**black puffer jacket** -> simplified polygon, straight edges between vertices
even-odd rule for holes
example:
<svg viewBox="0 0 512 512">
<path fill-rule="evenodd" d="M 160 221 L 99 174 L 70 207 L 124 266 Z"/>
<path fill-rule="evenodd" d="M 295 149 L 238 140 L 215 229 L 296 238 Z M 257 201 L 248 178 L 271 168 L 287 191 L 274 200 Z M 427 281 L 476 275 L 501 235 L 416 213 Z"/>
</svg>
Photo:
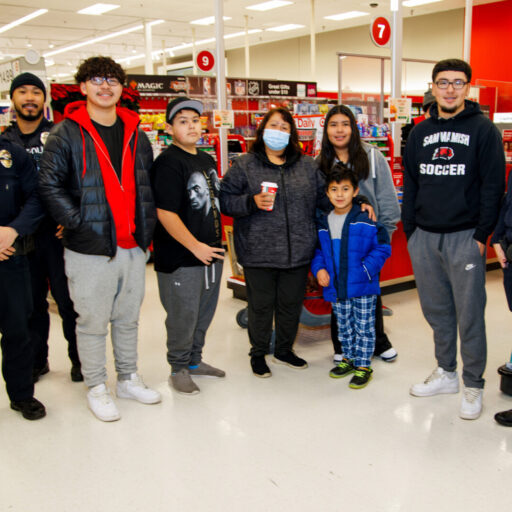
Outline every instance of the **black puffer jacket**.
<svg viewBox="0 0 512 512">
<path fill-rule="evenodd" d="M 54 219 L 64 227 L 63 240 L 64 246 L 79 253 L 115 257 L 117 247 L 114 221 L 111 210 L 106 198 L 101 170 L 93 140 L 87 131 L 76 122 L 70 119 L 66 119 L 53 128 L 47 140 L 40 163 L 39 190 L 41 197 Z M 138 245 L 145 250 L 150 244 L 156 222 L 156 212 L 150 184 L 149 173 L 153 158 L 152 149 L 144 132 L 139 129 L 135 154 L 136 209 L 135 216 L 136 227 L 134 237 Z M 134 137 L 132 136 L 130 144 L 133 150 Z"/>
<path fill-rule="evenodd" d="M 317 238 L 315 224 L 315 211 L 317 206 L 323 209 L 327 207 L 324 181 L 316 163 L 311 157 L 300 155 L 280 166 L 271 163 L 265 155 L 250 153 L 237 158 L 221 181 L 220 200 L 222 213 L 234 217 L 234 232 L 235 248 L 239 262 L 244 266 L 254 267 L 291 268 L 309 264 L 313 256 Z M 261 185 L 264 181 L 278 183 L 278 189 L 273 210 L 269 212 L 257 208 L 253 196 L 261 191 Z"/>
</svg>

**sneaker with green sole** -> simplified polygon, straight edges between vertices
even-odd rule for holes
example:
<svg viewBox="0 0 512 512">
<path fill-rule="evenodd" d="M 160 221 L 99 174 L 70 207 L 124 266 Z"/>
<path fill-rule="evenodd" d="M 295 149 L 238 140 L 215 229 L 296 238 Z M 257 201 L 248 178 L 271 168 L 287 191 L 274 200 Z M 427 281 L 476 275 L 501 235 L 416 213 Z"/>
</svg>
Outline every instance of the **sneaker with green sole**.
<svg viewBox="0 0 512 512">
<path fill-rule="evenodd" d="M 339 364 L 330 370 L 329 375 L 332 378 L 340 378 L 345 377 L 353 373 L 355 369 L 351 361 L 347 360 L 348 359 L 343 359 Z"/>
<path fill-rule="evenodd" d="M 353 377 L 350 379 L 349 387 L 353 389 L 359 389 L 364 388 L 372 378 L 373 369 L 369 368 L 357 367 L 359 368 L 355 368 Z"/>
</svg>

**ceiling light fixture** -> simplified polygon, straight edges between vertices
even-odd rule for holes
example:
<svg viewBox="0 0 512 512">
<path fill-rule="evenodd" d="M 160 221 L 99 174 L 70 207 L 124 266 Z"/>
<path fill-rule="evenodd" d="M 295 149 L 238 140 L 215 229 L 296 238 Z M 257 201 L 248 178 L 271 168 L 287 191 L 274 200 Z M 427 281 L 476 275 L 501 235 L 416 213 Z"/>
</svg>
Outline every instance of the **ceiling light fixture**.
<svg viewBox="0 0 512 512">
<path fill-rule="evenodd" d="M 172 56 L 174 56 L 174 52 L 193 47 L 193 43 L 183 43 L 177 46 L 168 48 L 167 47 L 164 51 L 169 53 Z M 145 53 L 134 55 L 124 58 L 116 59 L 116 62 L 122 63 L 125 62 L 130 62 L 134 60 L 145 58 Z M 195 42 L 195 46 L 200 46 L 209 44 L 214 42 L 217 40 L 214 38 L 210 38 L 208 39 L 200 40 Z M 245 30 L 240 32 L 224 35 L 224 39 L 230 39 L 236 37 L 245 36 Z M 252 29 L 248 31 L 248 34 L 255 34 L 263 31 L 260 29 Z M 157 54 L 160 55 L 163 50 L 152 51 L 152 56 Z"/>
<path fill-rule="evenodd" d="M 293 4 L 293 1 L 283 0 L 271 0 L 269 1 L 245 7 L 246 9 L 258 11 L 265 11 Z"/>
<path fill-rule="evenodd" d="M 65 47 L 43 54 L 45 58 L 55 55 L 67 52 L 81 47 L 99 42 L 113 38 L 143 29 L 145 25 L 141 24 L 136 26 L 116 32 L 102 36 L 101 36 Z M 153 26 L 164 22 L 164 20 L 157 20 L 149 23 L 148 25 Z"/>
<path fill-rule="evenodd" d="M 359 17 L 369 15 L 369 13 L 358 11 L 350 11 L 342 13 L 326 16 L 324 16 L 324 19 L 327 19 L 337 21 L 356 18 Z"/>
<path fill-rule="evenodd" d="M 77 11 L 78 14 L 91 15 L 100 15 L 120 7 L 120 5 L 114 4 L 97 3 L 81 10 Z"/>
<path fill-rule="evenodd" d="M 274 27 L 268 28 L 267 27 L 266 31 L 279 32 L 281 32 L 293 30 L 301 28 L 304 28 L 304 25 L 294 24 L 288 24 L 284 25 Z"/>
<path fill-rule="evenodd" d="M 442 0 L 407 0 L 403 2 L 402 1 L 402 5 L 408 7 L 413 7 L 417 6 L 432 3 L 439 2 Z"/>
<path fill-rule="evenodd" d="M 14 27 L 26 22 L 32 19 L 48 12 L 48 9 L 40 9 L 30 14 L 1 27 L 0 28 L 0 33 L 6 32 L 7 31 Z"/>
<path fill-rule="evenodd" d="M 203 25 L 211 25 L 215 23 L 215 19 L 214 15 L 209 17 L 203 18 L 191 21 L 190 24 Z M 230 17 L 225 17 L 224 15 L 223 20 L 226 21 L 233 19 Z"/>
<path fill-rule="evenodd" d="M 224 39 L 229 39 L 242 36 L 245 36 L 245 31 L 241 31 L 239 32 L 233 33 L 225 35 L 224 34 Z M 262 32 L 262 29 L 251 29 L 247 31 L 248 36 L 249 35 L 254 34 Z"/>
</svg>

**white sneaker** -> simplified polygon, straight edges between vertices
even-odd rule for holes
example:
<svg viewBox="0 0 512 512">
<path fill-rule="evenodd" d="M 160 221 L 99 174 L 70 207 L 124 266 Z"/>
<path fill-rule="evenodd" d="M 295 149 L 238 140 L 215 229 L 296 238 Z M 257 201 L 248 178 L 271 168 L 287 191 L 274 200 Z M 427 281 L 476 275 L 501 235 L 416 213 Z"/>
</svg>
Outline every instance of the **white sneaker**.
<svg viewBox="0 0 512 512">
<path fill-rule="evenodd" d="M 419 397 L 433 396 L 438 394 L 451 393 L 459 393 L 459 382 L 457 372 L 447 372 L 438 366 L 432 373 L 423 383 L 413 385 L 410 389 L 410 394 Z"/>
<path fill-rule="evenodd" d="M 145 404 L 153 404 L 161 402 L 161 396 L 158 391 L 148 388 L 144 383 L 141 377 L 138 374 L 134 373 L 130 375 L 130 380 L 117 380 L 117 396 L 120 398 L 124 398 L 133 399 Z"/>
<path fill-rule="evenodd" d="M 459 417 L 460 416 L 463 419 L 473 420 L 478 418 L 482 411 L 482 404 L 483 390 L 479 388 L 464 387 Z"/>
<path fill-rule="evenodd" d="M 121 416 L 111 395 L 109 390 L 105 384 L 100 384 L 89 389 L 87 397 L 89 407 L 96 417 L 101 420 L 107 422 L 119 420 Z"/>
<path fill-rule="evenodd" d="M 392 347 L 381 353 L 378 357 L 380 357 L 383 361 L 387 362 L 391 362 L 395 361 L 397 357 L 397 353 L 395 349 Z"/>
</svg>

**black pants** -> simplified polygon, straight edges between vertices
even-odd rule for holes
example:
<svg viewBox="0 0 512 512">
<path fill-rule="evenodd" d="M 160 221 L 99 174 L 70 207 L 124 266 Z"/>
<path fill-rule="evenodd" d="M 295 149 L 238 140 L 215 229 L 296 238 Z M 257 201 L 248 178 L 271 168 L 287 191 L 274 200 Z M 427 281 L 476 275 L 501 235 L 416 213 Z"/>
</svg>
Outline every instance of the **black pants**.
<svg viewBox="0 0 512 512">
<path fill-rule="evenodd" d="M 5 261 L 0 261 L 0 323 L 2 358 L 2 372 L 6 385 L 8 395 L 11 401 L 20 401 L 32 398 L 34 390 L 32 373 L 33 367 L 33 350 L 29 335 L 28 320 L 32 310 L 32 302 L 30 284 L 30 276 L 27 258 L 23 256 L 14 256 Z"/>
<path fill-rule="evenodd" d="M 76 321 L 77 315 L 74 310 L 72 301 L 69 294 L 67 280 L 64 270 L 63 245 L 52 233 L 38 235 L 36 239 L 36 249 L 29 257 L 33 303 L 33 312 L 29 322 L 30 337 L 34 348 L 34 368 L 39 369 L 44 367 L 48 358 L 48 343 L 50 320 L 47 298 L 49 286 L 61 317 L 64 336 L 68 343 L 68 355 L 73 364 L 80 364 L 76 341 Z"/>
<path fill-rule="evenodd" d="M 309 265 L 289 269 L 244 267 L 244 272 L 247 289 L 248 307 L 248 331 L 251 347 L 250 356 L 262 356 L 268 353 L 271 338 L 273 321 L 275 316 L 276 341 L 275 354 L 284 354 L 291 350 L 297 333 L 304 296 Z"/>
<path fill-rule="evenodd" d="M 379 355 L 384 351 L 390 348 L 391 344 L 384 330 L 383 316 L 382 311 L 382 300 L 379 294 L 377 298 L 375 317 L 375 328 L 376 340 L 374 353 Z M 338 339 L 338 332 L 336 318 L 333 312 L 331 315 L 331 337 L 335 354 L 342 354 L 342 349 L 341 344 Z"/>
</svg>

